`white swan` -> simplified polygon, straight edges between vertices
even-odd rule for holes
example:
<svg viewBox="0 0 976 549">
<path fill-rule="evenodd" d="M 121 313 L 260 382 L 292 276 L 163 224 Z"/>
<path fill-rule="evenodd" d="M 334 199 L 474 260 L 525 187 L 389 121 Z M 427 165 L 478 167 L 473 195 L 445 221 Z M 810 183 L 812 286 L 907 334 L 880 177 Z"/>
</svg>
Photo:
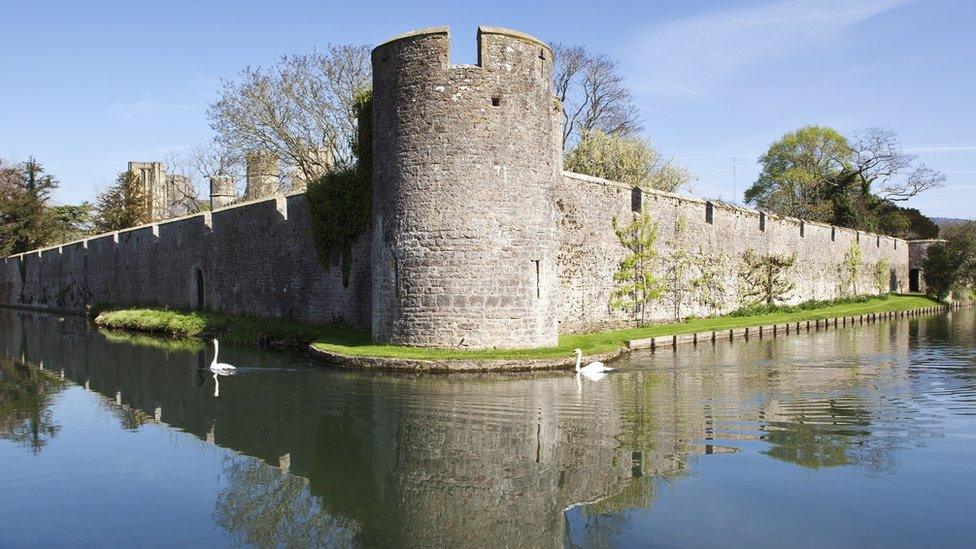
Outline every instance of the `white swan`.
<svg viewBox="0 0 976 549">
<path fill-rule="evenodd" d="M 218 363 L 219 342 L 214 338 L 213 341 L 215 352 L 214 356 L 209 368 L 212 371 L 216 374 L 229 375 L 235 373 L 237 368 L 232 365 L 223 363 Z"/>
<path fill-rule="evenodd" d="M 612 371 L 615 369 L 606 367 L 602 362 L 593 362 L 584 367 L 581 367 L 582 356 L 582 352 L 579 348 L 575 349 L 576 359 L 576 364 L 575 371 L 591 379 L 600 379 L 601 376 L 597 377 L 597 375 Z"/>
</svg>

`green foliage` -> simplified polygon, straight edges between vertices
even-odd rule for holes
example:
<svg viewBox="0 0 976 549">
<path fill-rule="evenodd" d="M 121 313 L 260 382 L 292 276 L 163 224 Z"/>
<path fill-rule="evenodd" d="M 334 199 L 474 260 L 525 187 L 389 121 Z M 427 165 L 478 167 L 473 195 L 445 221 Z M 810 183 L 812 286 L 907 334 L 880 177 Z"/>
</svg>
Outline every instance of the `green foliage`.
<svg viewBox="0 0 976 549">
<path fill-rule="evenodd" d="M 741 307 L 728 314 L 733 317 L 742 317 L 762 315 L 777 313 L 795 313 L 845 305 L 869 303 L 880 303 L 890 298 L 889 293 L 876 296 L 861 296 L 840 298 L 833 300 L 810 300 L 794 305 L 771 305 L 760 303 Z"/>
<path fill-rule="evenodd" d="M 323 265 L 329 268 L 331 255 L 337 248 L 341 256 L 344 285 L 348 285 L 352 258 L 351 247 L 356 238 L 368 228 L 372 201 L 372 138 L 371 134 L 372 118 L 372 96 L 370 91 L 362 91 L 355 96 L 355 107 L 358 118 L 358 131 L 353 148 L 357 161 L 355 166 L 328 172 L 319 179 L 309 185 L 306 195 L 310 211 L 315 244 Z"/>
<path fill-rule="evenodd" d="M 618 287 L 612 291 L 610 305 L 614 309 L 631 311 L 635 321 L 644 322 L 647 305 L 660 297 L 663 291 L 661 284 L 654 275 L 654 260 L 657 254 L 654 247 L 657 237 L 657 226 L 647 213 L 635 213 L 630 223 L 622 227 L 615 216 L 612 221 L 614 230 L 621 244 L 628 250 L 628 254 L 621 262 L 617 272 L 613 275 Z"/>
<path fill-rule="evenodd" d="M 52 175 L 45 174 L 43 166 L 32 157 L 28 161 L 13 167 L 9 167 L 0 162 L 0 254 L 5 255 L 21 253 L 49 245 L 53 242 L 56 236 L 55 222 L 48 205 L 53 192 L 60 185 Z"/>
<path fill-rule="evenodd" d="M 750 249 L 743 254 L 742 263 L 739 274 L 744 284 L 741 291 L 742 297 L 746 302 L 752 304 L 761 303 L 769 306 L 774 305 L 779 301 L 785 301 L 796 285 L 790 280 L 789 274 L 795 264 L 796 254 L 785 255 L 769 254 L 760 254 Z"/>
<path fill-rule="evenodd" d="M 94 206 L 86 201 L 78 205 L 66 205 L 54 206 L 51 210 L 56 228 L 57 242 L 64 243 L 79 239 L 92 233 L 94 222 L 93 216 L 94 212 Z"/>
<path fill-rule="evenodd" d="M 859 244 L 855 242 L 845 251 L 844 257 L 840 265 L 840 269 L 846 292 L 849 288 L 849 294 L 855 296 L 859 295 L 859 282 L 861 277 L 863 265 L 862 260 L 862 253 Z"/>
<path fill-rule="evenodd" d="M 645 189 L 654 189 L 672 192 L 688 182 L 692 177 L 687 170 L 676 165 L 670 160 L 665 160 L 657 149 L 647 140 L 638 136 L 625 136 L 609 134 L 596 130 L 583 132 L 576 146 L 567 152 L 564 163 L 565 170 L 619 182 Z"/>
<path fill-rule="evenodd" d="M 53 419 L 50 408 L 54 395 L 66 387 L 67 383 L 48 371 L 5 357 L 0 357 L 0 427 L 0 439 L 7 439 L 30 450 L 35 454 L 39 453 L 51 438 L 57 435 L 61 428 Z"/>
<path fill-rule="evenodd" d="M 674 321 L 680 322 L 683 318 L 682 307 L 689 297 L 695 291 L 694 278 L 690 275 L 694 265 L 695 255 L 690 252 L 685 241 L 685 235 L 687 228 L 687 220 L 682 216 L 678 216 L 675 223 L 674 235 L 668 242 L 667 251 L 664 257 L 664 275 L 663 286 L 664 292 L 669 296 L 671 301 Z"/>
<path fill-rule="evenodd" d="M 976 288 L 976 220 L 950 227 L 945 230 L 945 242 L 932 244 L 928 247 L 926 258 L 923 264 L 923 274 L 928 294 L 943 300 L 955 291 Z"/>
<path fill-rule="evenodd" d="M 138 177 L 134 172 L 124 171 L 118 175 L 116 182 L 99 195 L 94 222 L 95 227 L 98 232 L 106 232 L 117 231 L 149 223 L 152 219 L 147 197 Z"/>
<path fill-rule="evenodd" d="M 207 311 L 183 311 L 164 309 L 140 308 L 142 309 L 127 309 L 104 310 L 95 317 L 95 323 L 103 328 L 140 331 L 181 338 L 200 336 L 217 336 L 223 341 L 264 345 L 271 344 L 289 346 L 302 346 L 318 338 L 326 337 L 351 344 L 369 341 L 369 334 L 339 324 L 315 324 L 296 321 L 224 314 Z"/>
<path fill-rule="evenodd" d="M 818 307 L 809 306 L 790 312 L 778 311 L 747 316 L 727 316 L 687 320 L 681 323 L 658 324 L 594 333 L 561 335 L 557 347 L 526 349 L 495 349 L 473 350 L 424 348 L 374 344 L 370 343 L 368 334 L 364 334 L 360 343 L 337 342 L 325 337 L 316 340 L 313 344 L 316 348 L 349 356 L 365 356 L 427 360 L 450 359 L 486 360 L 491 359 L 522 359 L 572 357 L 573 349 L 580 348 L 587 356 L 621 349 L 627 340 L 661 336 L 713 331 L 719 331 L 751 326 L 839 317 L 910 309 L 936 305 L 935 301 L 927 297 L 897 295 L 847 300 Z"/>
<path fill-rule="evenodd" d="M 887 294 L 890 290 L 890 284 L 891 276 L 890 263 L 887 258 L 883 258 L 875 264 L 875 277 L 876 287 L 878 294 Z"/>
<path fill-rule="evenodd" d="M 920 164 L 912 166 L 916 158 L 902 152 L 895 135 L 886 129 L 870 128 L 850 140 L 832 128 L 812 125 L 790 132 L 772 144 L 760 158 L 761 171 L 759 177 L 745 192 L 746 201 L 762 209 L 786 215 L 905 238 L 932 238 L 934 223 L 916 210 L 899 207 L 895 202 L 907 199 L 925 190 L 941 186 L 945 176 Z M 876 182 L 880 183 L 878 190 L 872 187 Z"/>
<path fill-rule="evenodd" d="M 695 293 L 696 301 L 701 305 L 710 309 L 713 316 L 726 306 L 729 295 L 730 261 L 728 254 L 697 253 L 693 258 L 693 263 L 698 275 L 691 281 Z"/>
</svg>

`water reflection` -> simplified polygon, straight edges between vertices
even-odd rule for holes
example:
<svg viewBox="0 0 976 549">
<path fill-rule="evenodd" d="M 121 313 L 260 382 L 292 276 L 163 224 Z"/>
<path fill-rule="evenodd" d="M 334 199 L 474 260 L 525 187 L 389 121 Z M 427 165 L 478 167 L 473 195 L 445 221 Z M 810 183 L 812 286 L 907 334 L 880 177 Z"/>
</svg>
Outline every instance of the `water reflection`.
<svg viewBox="0 0 976 549">
<path fill-rule="evenodd" d="M 321 369 L 302 356 L 229 347 L 221 350 L 233 364 L 262 364 L 211 383 L 203 345 L 100 332 L 76 318 L 59 323 L 47 316 L 4 310 L 1 348 L 31 364 L 57 365 L 68 379 L 96 393 L 125 430 L 160 422 L 252 458 L 227 460 L 212 519 L 238 543 L 257 545 L 399 545 L 532 546 L 613 544 L 628 527 L 627 509 L 651 509 L 662 491 L 676 490 L 704 456 L 736 453 L 749 448 L 780 463 L 811 469 L 851 467 L 871 475 L 889 475 L 898 470 L 900 453 L 941 436 L 944 413 L 973 414 L 974 372 L 973 312 L 879 324 L 807 336 L 632 356 L 615 364 L 620 370 L 598 381 L 563 373 L 494 376 L 422 377 Z M 2 361 L 2 432 L 29 432 L 32 441 L 52 437 L 58 429 L 44 405 L 58 389 L 56 377 L 6 358 Z M 582 520 L 567 520 L 567 508 Z"/>
<path fill-rule="evenodd" d="M 65 387 L 65 382 L 61 377 L 42 369 L 8 357 L 0 357 L 0 439 L 7 439 L 24 447 L 36 454 L 41 451 L 49 439 L 57 435 L 60 428 L 54 420 L 49 407 L 54 396 Z"/>
</svg>

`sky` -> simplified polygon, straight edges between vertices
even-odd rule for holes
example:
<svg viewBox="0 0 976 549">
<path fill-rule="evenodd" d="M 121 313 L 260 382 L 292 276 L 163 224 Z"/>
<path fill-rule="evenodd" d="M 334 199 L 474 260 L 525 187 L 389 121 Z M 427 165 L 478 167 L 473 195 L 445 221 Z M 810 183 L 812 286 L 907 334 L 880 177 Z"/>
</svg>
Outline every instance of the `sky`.
<svg viewBox="0 0 976 549">
<path fill-rule="evenodd" d="M 846 134 L 877 125 L 892 129 L 907 151 L 946 175 L 946 184 L 907 203 L 931 216 L 976 218 L 976 2 L 969 0 L 801 0 L 631 2 L 341 2 L 285 1 L 260 3 L 236 1 L 150 2 L 31 2 L 0 0 L 0 158 L 17 161 L 33 155 L 62 182 L 55 201 L 69 204 L 91 199 L 133 160 L 160 160 L 212 138 L 206 111 L 224 79 L 232 79 L 245 66 L 269 66 L 284 54 L 308 52 L 331 43 L 376 44 L 411 29 L 440 25 L 451 26 L 453 63 L 475 63 L 477 25 L 503 26 L 531 34 L 545 41 L 577 45 L 614 57 L 635 94 L 648 138 L 665 154 L 697 175 L 688 193 L 735 202 L 758 174 L 757 157 L 785 132 L 810 124 L 828 125 Z"/>
</svg>

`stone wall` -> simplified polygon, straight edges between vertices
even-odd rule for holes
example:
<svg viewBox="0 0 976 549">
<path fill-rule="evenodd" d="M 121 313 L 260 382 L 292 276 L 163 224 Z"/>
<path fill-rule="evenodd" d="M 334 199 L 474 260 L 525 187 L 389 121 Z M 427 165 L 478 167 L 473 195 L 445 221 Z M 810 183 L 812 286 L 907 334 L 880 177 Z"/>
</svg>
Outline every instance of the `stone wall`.
<svg viewBox="0 0 976 549">
<path fill-rule="evenodd" d="M 478 35 L 479 65 L 451 65 L 450 38 L 446 28 L 425 29 L 398 37 L 373 49 L 373 280 L 373 336 L 376 341 L 420 346 L 511 347 L 549 346 L 556 344 L 555 301 L 555 218 L 553 192 L 561 170 L 560 144 L 553 129 L 552 54 L 548 46 L 529 36 L 512 31 L 481 26 Z"/>
<path fill-rule="evenodd" d="M 670 253 L 677 249 L 696 257 L 706 256 L 713 268 L 721 272 L 724 304 L 716 309 L 700 304 L 690 283 L 698 274 L 693 266 L 688 269 L 683 297 L 678 300 L 673 292 L 667 292 L 646 312 L 649 320 L 672 320 L 675 316 L 675 302 L 680 301 L 681 316 L 704 316 L 732 311 L 742 305 L 742 284 L 739 274 L 743 254 L 750 249 L 762 254 L 796 255 L 796 263 L 790 274 L 796 288 L 789 295 L 789 304 L 813 299 L 826 300 L 852 295 L 855 289 L 848 273 L 842 266 L 846 252 L 852 246 L 860 247 L 862 268 L 856 283 L 857 294 L 879 294 L 876 265 L 882 260 L 889 262 L 884 291 L 908 291 L 908 243 L 900 239 L 795 219 L 663 192 L 641 192 L 635 197 L 631 188 L 620 183 L 564 172 L 556 193 L 559 239 L 558 274 L 561 293 L 558 313 L 561 333 L 625 324 L 632 316 L 625 311 L 610 309 L 610 296 L 617 283 L 612 279 L 626 253 L 613 230 L 612 221 L 614 217 L 626 222 L 631 219 L 633 206 L 639 203 L 657 224 L 658 275 L 665 278 Z M 682 224 L 685 230 L 675 231 Z"/>
<path fill-rule="evenodd" d="M 185 309 L 203 307 L 221 312 L 316 321 L 341 321 L 363 328 L 369 327 L 370 268 L 368 243 L 365 238 L 353 247 L 352 271 L 348 287 L 344 287 L 338 255 L 324 269 L 313 244 L 305 195 L 300 194 L 241 204 L 220 210 L 161 222 L 8 258 L 0 265 L 0 303 L 56 310 L 81 311 L 90 304 L 162 306 Z"/>
</svg>

